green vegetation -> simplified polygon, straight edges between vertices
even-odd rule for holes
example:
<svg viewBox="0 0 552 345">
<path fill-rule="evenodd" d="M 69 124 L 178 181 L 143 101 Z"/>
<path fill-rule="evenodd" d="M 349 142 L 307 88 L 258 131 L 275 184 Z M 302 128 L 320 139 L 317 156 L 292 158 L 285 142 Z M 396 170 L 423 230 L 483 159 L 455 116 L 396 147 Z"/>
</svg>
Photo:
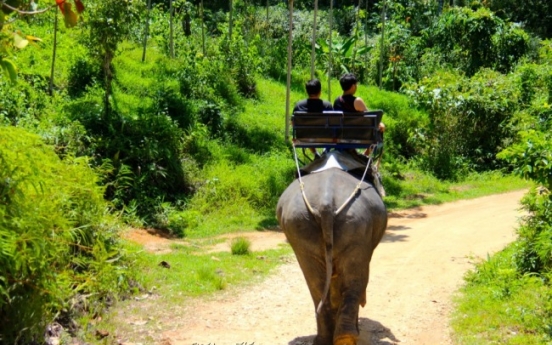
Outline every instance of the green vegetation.
<svg viewBox="0 0 552 345">
<path fill-rule="evenodd" d="M 118 224 L 109 213 L 108 206 L 103 197 L 103 188 L 97 185 L 98 176 L 88 165 L 87 158 L 67 158 L 61 161 L 52 148 L 44 144 L 39 137 L 14 127 L 0 127 L 0 296 L 0 324 L 11 326 L 2 328 L 2 342 L 13 343 L 30 340 L 29 335 L 42 333 L 46 324 L 56 318 L 73 318 L 74 308 L 70 304 L 78 304 L 83 311 L 94 313 L 103 309 L 102 305 L 117 296 L 121 291 L 128 291 L 132 282 L 132 272 L 129 268 L 130 258 L 122 248 L 118 238 Z"/>
<path fill-rule="evenodd" d="M 501 252 L 483 262 L 478 264 L 476 270 L 466 276 L 467 285 L 460 290 L 460 295 L 456 298 L 457 307 L 453 314 L 453 325 L 455 332 L 454 338 L 457 344 L 545 344 L 550 342 L 549 329 L 552 318 L 550 300 L 551 296 L 549 287 L 546 280 L 534 275 L 522 275 L 516 270 L 512 259 L 518 251 L 517 245 L 513 244 Z"/>
<path fill-rule="evenodd" d="M 499 153 L 496 157 L 511 164 L 514 172 L 518 175 L 534 181 L 535 185 L 522 201 L 523 208 L 528 212 L 517 232 L 519 237 L 517 241 L 498 254 L 477 265 L 475 270 L 466 276 L 467 286 L 463 288 L 457 302 L 457 310 L 453 319 L 453 324 L 459 344 L 486 344 L 490 343 L 511 344 L 542 344 L 551 342 L 552 307 L 550 291 L 550 279 L 552 275 L 552 193 L 552 151 L 550 133 L 551 124 L 550 92 L 537 92 L 533 85 L 549 85 L 550 71 L 543 72 L 538 66 L 524 66 L 521 77 L 531 79 L 526 98 L 532 105 L 517 115 L 516 125 L 518 130 L 515 142 Z M 540 56 L 551 56 L 543 53 L 550 48 L 544 48 Z"/>
<path fill-rule="evenodd" d="M 231 245 L 231 253 L 234 255 L 249 255 L 251 251 L 250 252 L 250 248 L 251 242 L 246 238 L 242 237 L 238 237 L 234 239 L 233 238 Z"/>
<path fill-rule="evenodd" d="M 22 343 L 41 338 L 43 325 L 55 319 L 65 324 L 83 314 L 101 312 L 102 305 L 138 288 L 132 280 L 135 267 L 144 266 L 142 285 L 148 290 L 156 278 L 186 296 L 220 290 L 255 275 L 248 271 L 231 273 L 227 266 L 273 267 L 278 260 L 257 260 L 254 255 L 222 255 L 218 260 L 177 245 L 169 255 L 154 256 L 137 251 L 134 259 L 119 245 L 119 226 L 152 227 L 192 241 L 246 229 L 275 228 L 274 208 L 279 196 L 295 175 L 290 144 L 284 140 L 288 11 L 282 1 L 235 1 L 230 14 L 227 1 L 205 1 L 205 12 L 199 10 L 199 1 L 175 0 L 173 17 L 169 12 L 169 2 L 154 1 L 150 12 L 144 2 L 116 0 L 56 1 L 63 13 L 27 7 L 48 4 L 14 0 L 0 2 L 0 119 L 0 226 L 0 323 L 11 325 L 0 334 L 1 342 Z M 357 8 L 357 1 L 340 1 L 329 18 L 329 1 L 320 1 L 315 69 L 327 95 L 331 78 L 331 99 L 340 93 L 336 77 L 348 70 L 357 73 L 362 82 L 358 92 L 370 107 L 385 110 L 386 144 L 381 168 L 390 209 L 437 203 L 537 185 L 524 204 L 530 214 L 520 231 L 520 241 L 507 251 L 514 259 L 495 259 L 514 266 L 504 269 L 523 286 L 549 288 L 550 256 L 551 121 L 552 85 L 552 50 L 547 5 L 517 7 L 512 1 L 456 1 L 457 6 L 448 6 L 442 1 L 374 1 Z M 304 97 L 303 84 L 310 76 L 313 11 L 309 0 L 297 0 L 293 36 L 292 103 Z M 517 338 L 529 333 L 537 339 L 546 339 L 549 305 L 541 301 L 542 314 L 517 327 Z M 468 295 L 480 285 L 477 270 L 467 287 Z M 77 309 L 72 301 L 90 295 Z M 55 26 L 55 15 L 63 18 L 65 25 Z M 161 260 L 171 264 L 170 270 L 158 265 Z M 500 302 L 507 306 L 509 297 L 504 293 Z M 532 181 L 509 176 L 513 172 Z M 329 31 L 330 18 L 335 25 L 333 33 Z M 266 257 L 284 255 L 279 250 Z M 503 269 L 492 269 L 496 278 Z M 23 17 L 26 11 L 41 13 Z"/>
</svg>

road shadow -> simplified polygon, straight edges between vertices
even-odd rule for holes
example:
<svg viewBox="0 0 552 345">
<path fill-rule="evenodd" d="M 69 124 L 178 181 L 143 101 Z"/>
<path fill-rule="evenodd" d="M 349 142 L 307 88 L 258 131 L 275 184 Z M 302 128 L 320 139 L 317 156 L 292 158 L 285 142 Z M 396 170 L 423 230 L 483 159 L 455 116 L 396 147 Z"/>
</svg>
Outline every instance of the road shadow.
<svg viewBox="0 0 552 345">
<path fill-rule="evenodd" d="M 386 232 L 382 239 L 381 238 L 381 242 L 400 242 L 407 241 L 405 240 L 409 237 L 407 235 L 401 234 L 397 234 L 387 231 Z"/>
<path fill-rule="evenodd" d="M 288 345 L 312 345 L 315 337 L 317 335 L 309 335 L 311 336 L 306 336 L 298 337 L 288 342 Z"/>
<path fill-rule="evenodd" d="M 359 327 L 360 333 L 357 345 L 394 345 L 399 344 L 402 340 L 397 339 L 390 329 L 382 325 L 380 322 L 366 318 L 361 317 L 359 320 Z M 315 337 L 315 335 L 311 335 L 305 336 L 298 337 L 288 342 L 288 345 L 312 345 Z"/>
<path fill-rule="evenodd" d="M 412 228 L 408 226 L 399 225 L 395 225 L 393 226 L 387 226 L 387 231 L 395 231 L 408 230 Z"/>
<path fill-rule="evenodd" d="M 360 317 L 359 320 L 359 325 L 360 333 L 358 345 L 394 345 L 399 344 L 402 340 L 397 339 L 390 329 L 386 327 L 379 322 L 368 318 L 364 318 Z"/>
<path fill-rule="evenodd" d="M 408 230 L 412 228 L 411 227 L 400 225 L 388 225 L 388 226 L 385 233 L 383 238 L 382 238 L 381 242 L 398 242 L 405 241 L 408 237 L 408 235 L 395 233 L 395 232 Z"/>
<path fill-rule="evenodd" d="M 418 208 L 413 208 L 402 211 L 396 212 L 389 212 L 388 215 L 389 218 L 402 218 L 419 219 L 428 217 L 427 213 L 422 212 L 420 207 L 416 207 Z"/>
</svg>

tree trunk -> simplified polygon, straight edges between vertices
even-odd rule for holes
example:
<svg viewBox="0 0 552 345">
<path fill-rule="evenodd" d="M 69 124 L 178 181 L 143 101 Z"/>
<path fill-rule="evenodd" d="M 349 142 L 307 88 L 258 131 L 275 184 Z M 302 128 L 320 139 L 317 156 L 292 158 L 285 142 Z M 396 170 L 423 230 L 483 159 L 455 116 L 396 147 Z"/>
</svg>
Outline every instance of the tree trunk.
<svg viewBox="0 0 552 345">
<path fill-rule="evenodd" d="M 249 8 L 247 0 L 243 0 L 243 10 L 242 17 L 243 22 L 242 27 L 243 37 L 245 44 L 246 51 L 248 51 L 249 39 L 250 32 L 249 31 L 249 27 L 250 21 L 248 17 L 248 8 Z"/>
<path fill-rule="evenodd" d="M 105 79 L 105 84 L 104 107 L 104 114 L 107 120 L 110 116 L 110 98 L 112 94 L 112 87 L 113 75 L 111 67 L 112 61 L 114 57 L 115 53 L 111 51 L 106 51 L 105 53 L 103 67 Z"/>
<path fill-rule="evenodd" d="M 49 91 L 50 95 L 53 95 L 54 74 L 57 46 L 57 42 L 58 20 L 58 8 L 56 5 L 56 9 L 54 11 L 54 29 L 53 48 L 52 59 L 49 86 Z"/>
<path fill-rule="evenodd" d="M 229 42 L 233 41 L 232 40 L 232 36 L 233 18 L 233 1 L 231 0 L 229 0 L 230 11 L 229 12 Z"/>
<path fill-rule="evenodd" d="M 143 47 L 142 62 L 145 62 L 146 52 L 147 41 L 149 33 L 149 24 L 151 8 L 151 0 L 148 0 L 147 5 L 146 25 L 145 30 L 143 43 Z"/>
<path fill-rule="evenodd" d="M 381 16 L 382 29 L 381 36 L 381 43 L 379 67 L 379 88 L 382 89 L 382 84 L 383 64 L 384 54 L 385 34 L 386 12 L 387 0 L 384 0 L 383 5 Z"/>
<path fill-rule="evenodd" d="M 331 82 L 333 71 L 332 59 L 333 59 L 332 51 L 333 39 L 332 35 L 333 29 L 333 0 L 330 1 L 329 23 L 329 49 L 328 70 L 328 99 L 331 103 L 332 101 L 331 90 Z"/>
<path fill-rule="evenodd" d="M 369 19 L 368 12 L 368 1 L 366 1 L 366 5 L 365 22 L 364 35 L 365 41 L 365 45 L 367 48 L 368 44 L 368 17 Z M 367 65 L 368 67 L 368 56 L 369 54 L 367 50 L 364 55 L 364 63 L 365 69 Z"/>
<path fill-rule="evenodd" d="M 202 40 L 202 48 L 204 58 L 206 54 L 205 37 L 205 32 L 204 19 L 203 8 L 204 10 L 203 4 L 203 0 L 201 0 L 200 7 L 201 24 Z"/>
<path fill-rule="evenodd" d="M 173 36 L 174 30 L 173 26 L 174 18 L 173 0 L 169 0 L 169 4 L 170 20 L 169 22 L 170 26 L 170 36 L 169 40 L 170 50 L 170 58 L 174 60 L 175 55 L 174 54 L 174 34 Z"/>
<path fill-rule="evenodd" d="M 270 25 L 269 20 L 269 0 L 266 0 L 266 31 L 265 29 L 266 35 L 266 42 L 268 42 L 270 37 L 269 36 L 269 31 L 268 29 Z M 263 44 L 261 50 L 263 57 L 265 53 L 265 44 Z"/>
<path fill-rule="evenodd" d="M 357 42 L 359 27 L 359 15 L 361 3 L 361 0 L 359 0 L 357 9 L 355 17 L 355 31 L 354 36 L 355 34 L 355 39 L 353 49 L 352 62 L 352 71 L 358 78 L 358 76 L 355 64 L 356 60 Z"/>
<path fill-rule="evenodd" d="M 182 23 L 183 25 L 184 35 L 187 37 L 191 36 L 191 17 L 187 8 L 185 11 L 185 12 Z"/>
<path fill-rule="evenodd" d="M 314 11 L 312 35 L 312 40 L 311 61 L 311 80 L 314 79 L 315 73 L 315 58 L 316 56 L 315 51 L 316 43 L 317 23 L 318 1 L 319 0 L 315 0 L 314 3 Z"/>
<path fill-rule="evenodd" d="M 287 141 L 289 138 L 289 130 L 290 108 L 290 98 L 291 80 L 292 58 L 292 41 L 293 37 L 292 33 L 293 29 L 293 0 L 289 0 L 289 25 L 288 40 L 287 75 L 286 99 L 285 134 L 285 140 Z"/>
</svg>

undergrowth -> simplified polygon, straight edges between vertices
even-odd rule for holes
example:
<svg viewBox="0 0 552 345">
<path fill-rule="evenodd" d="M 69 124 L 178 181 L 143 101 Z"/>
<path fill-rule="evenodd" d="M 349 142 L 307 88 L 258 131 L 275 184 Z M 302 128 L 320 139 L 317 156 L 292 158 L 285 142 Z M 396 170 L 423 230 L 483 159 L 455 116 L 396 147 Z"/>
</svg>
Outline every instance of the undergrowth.
<svg viewBox="0 0 552 345">
<path fill-rule="evenodd" d="M 7 344 L 23 343 L 37 340 L 41 336 L 46 324 L 58 319 L 72 320 L 81 313 L 95 313 L 104 309 L 104 305 L 130 289 L 133 273 L 129 268 L 130 259 L 120 245 L 118 236 L 119 224 L 109 212 L 108 206 L 103 197 L 103 188 L 98 185 L 99 178 L 84 158 L 59 160 L 52 147 L 43 144 L 39 137 L 16 127 L 0 127 L 0 324 L 9 326 L 0 328 L 0 340 Z"/>
<path fill-rule="evenodd" d="M 552 341 L 551 335 L 552 313 L 551 294 L 549 284 L 550 277 L 543 277 L 536 275 L 521 274 L 516 270 L 513 258 L 518 250 L 516 243 L 510 245 L 504 250 L 478 264 L 475 269 L 466 275 L 466 286 L 461 288 L 455 300 L 456 307 L 452 316 L 453 336 L 458 344 L 474 345 L 493 344 L 525 345 L 538 344 L 547 344 Z"/>
</svg>

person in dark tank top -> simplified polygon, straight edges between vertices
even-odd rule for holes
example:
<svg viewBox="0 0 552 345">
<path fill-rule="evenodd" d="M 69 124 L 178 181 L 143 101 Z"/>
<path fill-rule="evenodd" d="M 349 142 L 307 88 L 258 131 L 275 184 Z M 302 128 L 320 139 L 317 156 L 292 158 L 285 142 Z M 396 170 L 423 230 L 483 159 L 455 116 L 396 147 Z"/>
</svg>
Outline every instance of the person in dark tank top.
<svg viewBox="0 0 552 345">
<path fill-rule="evenodd" d="M 334 102 L 334 110 L 340 110 L 346 112 L 363 112 L 368 110 L 366 105 L 362 98 L 354 96 L 357 90 L 358 81 L 355 75 L 351 73 L 347 73 L 342 76 L 339 81 L 343 91 L 342 95 L 337 97 Z"/>
<path fill-rule="evenodd" d="M 335 99 L 333 106 L 334 110 L 339 110 L 345 112 L 364 112 L 368 110 L 367 106 L 362 98 L 354 96 L 357 90 L 358 81 L 355 75 L 351 73 L 345 73 L 340 79 L 340 85 L 343 91 L 343 94 Z M 379 131 L 383 133 L 385 130 L 385 125 L 380 121 L 379 127 Z M 368 148 L 363 154 L 367 155 L 371 152 Z"/>
</svg>

